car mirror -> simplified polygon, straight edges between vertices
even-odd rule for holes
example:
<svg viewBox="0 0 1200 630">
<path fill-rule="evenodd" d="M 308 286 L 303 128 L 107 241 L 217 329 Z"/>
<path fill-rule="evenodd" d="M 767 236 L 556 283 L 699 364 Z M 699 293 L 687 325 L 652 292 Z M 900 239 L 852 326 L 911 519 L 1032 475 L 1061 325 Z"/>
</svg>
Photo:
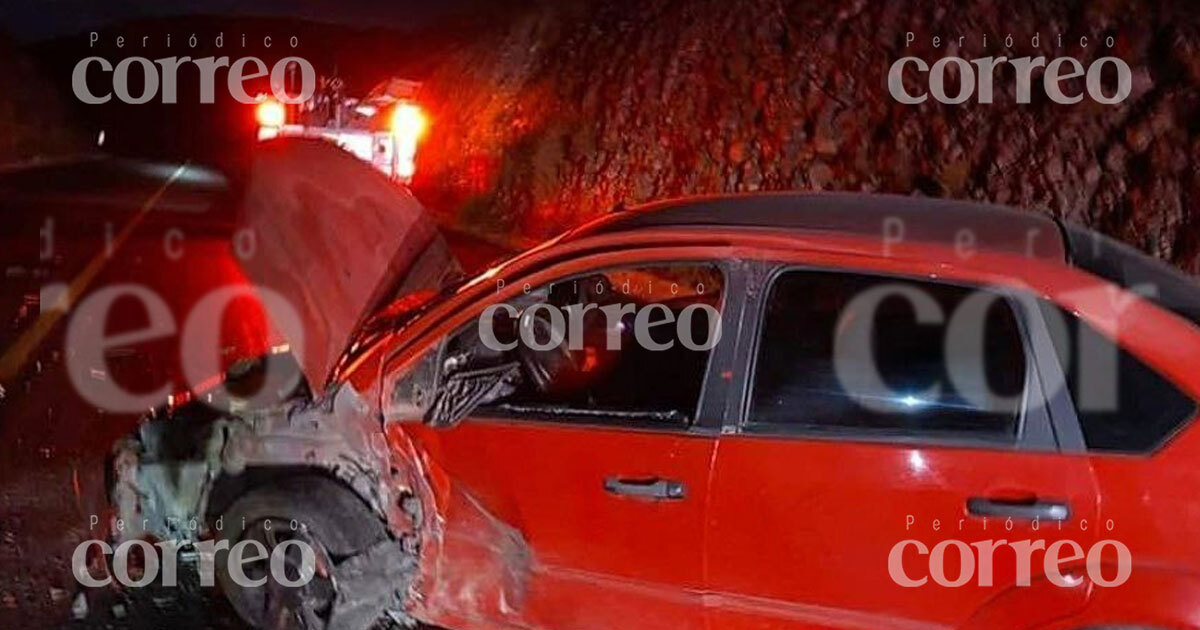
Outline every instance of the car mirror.
<svg viewBox="0 0 1200 630">
<path fill-rule="evenodd" d="M 426 422 L 432 426 L 439 427 L 454 426 L 483 403 L 494 399 L 504 392 L 516 378 L 520 369 L 519 363 L 513 362 L 491 367 L 457 372 L 446 378 L 439 388 L 431 408 L 426 416 Z"/>
<path fill-rule="evenodd" d="M 446 344 L 444 340 L 429 348 L 426 353 L 407 369 L 393 371 L 384 378 L 383 414 L 386 422 L 423 420 L 433 406 L 441 372 L 442 359 Z"/>
</svg>

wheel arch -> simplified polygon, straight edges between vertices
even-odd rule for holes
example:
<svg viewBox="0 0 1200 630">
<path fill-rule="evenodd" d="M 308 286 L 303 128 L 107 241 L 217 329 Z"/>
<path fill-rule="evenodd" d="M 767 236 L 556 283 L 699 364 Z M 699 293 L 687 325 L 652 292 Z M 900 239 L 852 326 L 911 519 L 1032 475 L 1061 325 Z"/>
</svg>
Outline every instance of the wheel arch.
<svg viewBox="0 0 1200 630">
<path fill-rule="evenodd" d="M 294 465 L 261 465 L 248 467 L 236 474 L 223 472 L 214 479 L 208 495 L 205 518 L 210 523 L 224 512 L 240 497 L 253 490 L 266 486 L 276 484 L 281 481 L 308 477 L 332 482 L 356 497 L 386 524 L 388 516 L 381 511 L 377 503 L 353 485 L 326 468 L 316 466 Z"/>
</svg>

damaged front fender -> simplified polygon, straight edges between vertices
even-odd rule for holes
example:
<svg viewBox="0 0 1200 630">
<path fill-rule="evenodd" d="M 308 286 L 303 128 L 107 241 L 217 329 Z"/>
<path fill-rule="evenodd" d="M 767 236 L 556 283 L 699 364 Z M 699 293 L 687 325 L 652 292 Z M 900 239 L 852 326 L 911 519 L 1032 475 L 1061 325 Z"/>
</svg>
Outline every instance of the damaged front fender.
<svg viewBox="0 0 1200 630">
<path fill-rule="evenodd" d="M 191 543 L 221 537 L 223 532 L 245 524 L 236 514 L 241 497 L 286 486 L 293 480 L 318 477 L 334 481 L 352 502 L 356 496 L 384 525 L 387 535 L 376 544 L 352 555 L 339 556 L 331 569 L 338 593 L 324 628 L 366 628 L 383 615 L 400 622 L 410 621 L 406 603 L 410 598 L 409 585 L 416 573 L 420 511 L 401 466 L 393 462 L 375 411 L 351 385 L 340 385 L 316 400 L 302 394 L 266 408 L 229 411 L 196 402 L 145 419 L 136 435 L 117 444 L 113 459 L 113 482 L 110 491 L 118 525 L 111 528 L 118 541 L 149 538 Z M 306 501 L 298 494 L 291 517 L 304 521 L 307 514 L 343 515 L 345 501 Z M 314 515 L 318 522 L 331 520 Z"/>
<path fill-rule="evenodd" d="M 403 497 L 408 493 L 407 480 L 399 477 L 378 424 L 362 396 L 346 384 L 316 402 L 302 397 L 271 408 L 224 413 L 201 403 L 191 403 L 172 413 L 149 418 L 140 425 L 137 435 L 118 444 L 113 460 L 114 476 L 111 499 L 124 526 L 116 532 L 123 539 L 151 536 L 163 539 L 195 540 L 211 534 L 208 529 L 229 495 L 244 489 L 265 471 L 307 469 L 336 479 L 350 488 L 399 535 L 412 532 L 412 517 L 403 511 Z"/>
</svg>

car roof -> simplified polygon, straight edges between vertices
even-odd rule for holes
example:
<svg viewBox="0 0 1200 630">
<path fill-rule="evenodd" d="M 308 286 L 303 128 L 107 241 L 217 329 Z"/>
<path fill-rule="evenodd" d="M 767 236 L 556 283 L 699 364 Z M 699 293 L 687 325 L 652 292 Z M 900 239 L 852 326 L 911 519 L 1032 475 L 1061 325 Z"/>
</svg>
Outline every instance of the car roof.
<svg viewBox="0 0 1200 630">
<path fill-rule="evenodd" d="M 594 234 L 608 234 L 658 227 L 690 227 L 740 229 L 765 229 L 878 238 L 884 243 L 901 239 L 905 242 L 929 243 L 1027 256 L 1070 265 L 1130 290 L 1138 286 L 1154 287 L 1142 297 L 1200 326 L 1200 286 L 1194 278 L 1151 256 L 1092 230 L 1074 224 L 1062 223 L 1044 214 L 977 202 L 877 194 L 826 192 L 801 193 L 792 192 L 712 196 L 675 199 L 616 211 L 566 235 L 571 239 Z"/>
<path fill-rule="evenodd" d="M 1059 224 L 1050 217 L 1033 212 L 974 202 L 880 194 L 819 192 L 815 193 L 762 193 L 685 198 L 617 210 L 570 233 L 568 240 L 585 236 L 663 227 L 743 228 L 825 233 L 879 238 L 888 241 L 933 243 L 951 246 L 966 245 L 973 249 L 1013 253 L 1058 261 L 1067 260 L 1067 250 Z"/>
</svg>

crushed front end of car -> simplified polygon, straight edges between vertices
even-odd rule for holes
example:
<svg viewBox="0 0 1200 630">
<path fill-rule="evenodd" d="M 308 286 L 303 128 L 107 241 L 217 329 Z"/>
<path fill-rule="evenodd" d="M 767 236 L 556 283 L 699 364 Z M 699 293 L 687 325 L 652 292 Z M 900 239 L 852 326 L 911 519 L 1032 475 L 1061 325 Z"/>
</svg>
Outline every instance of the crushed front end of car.
<svg viewBox="0 0 1200 630">
<path fill-rule="evenodd" d="M 406 605 L 417 570 L 423 512 L 414 487 L 413 462 L 401 461 L 385 440 L 376 385 L 356 386 L 333 377 L 341 358 L 354 344 L 372 314 L 398 297 L 432 293 L 459 272 L 437 228 L 411 194 L 344 153 L 319 141 L 283 139 L 262 144 L 244 202 L 241 225 L 256 234 L 257 252 L 241 262 L 273 323 L 290 343 L 284 351 L 238 364 L 205 391 L 192 391 L 145 416 L 135 434 L 114 446 L 111 474 L 112 532 L 118 540 L 148 539 L 177 542 L 194 553 L 201 568 L 215 568 L 215 580 L 243 619 L 258 627 L 363 628 L 382 620 L 411 624 Z M 247 587 L 228 559 L 237 543 L 254 540 L 270 551 L 296 539 L 313 548 L 312 577 L 301 587 L 281 589 L 275 581 Z M 206 545 L 207 541 L 225 542 L 228 547 Z"/>
</svg>

